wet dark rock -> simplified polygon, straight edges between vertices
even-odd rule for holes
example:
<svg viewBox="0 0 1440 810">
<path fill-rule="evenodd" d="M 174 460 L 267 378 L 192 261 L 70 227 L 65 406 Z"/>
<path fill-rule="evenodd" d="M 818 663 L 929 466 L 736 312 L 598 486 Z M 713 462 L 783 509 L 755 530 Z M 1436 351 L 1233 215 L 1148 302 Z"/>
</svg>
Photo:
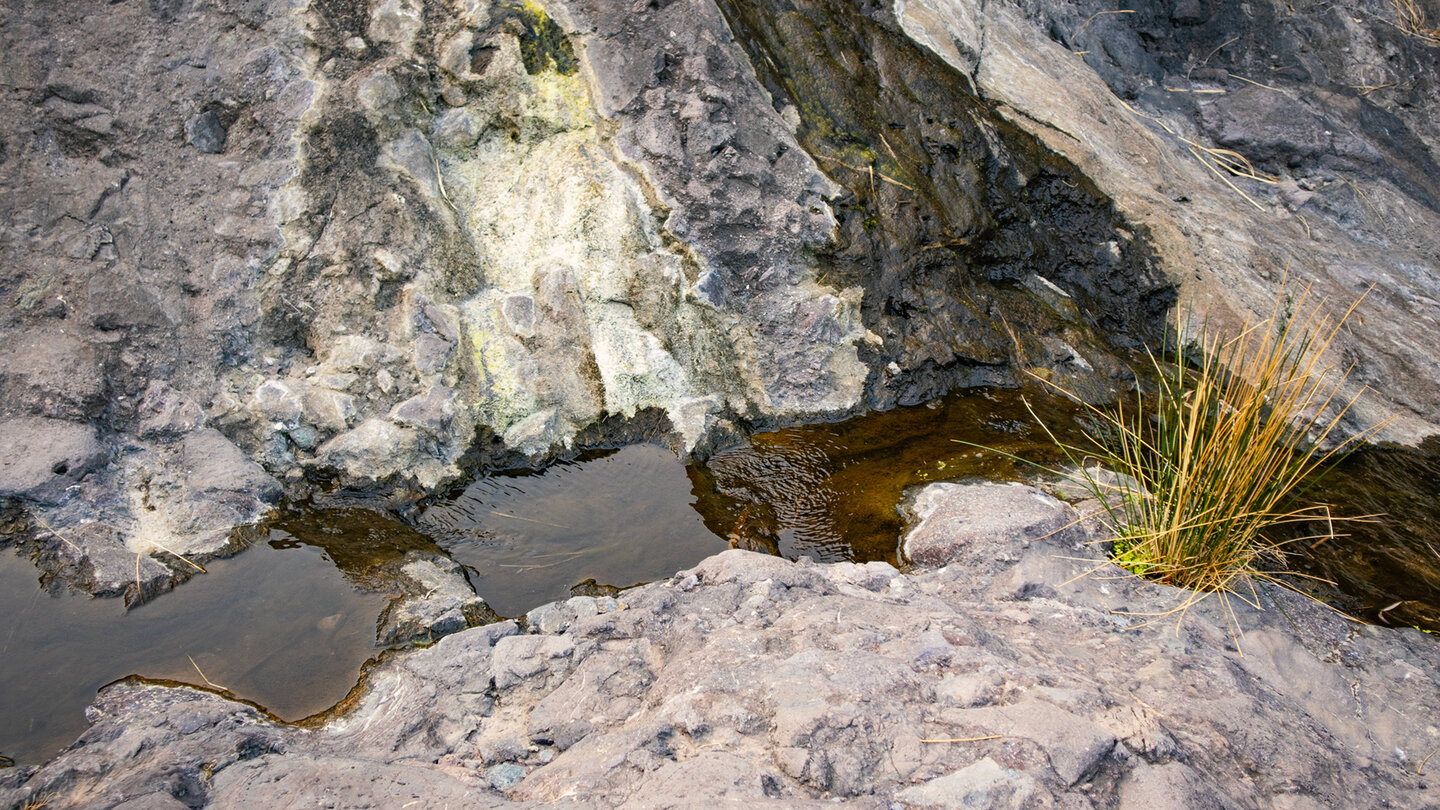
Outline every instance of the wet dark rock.
<svg viewBox="0 0 1440 810">
<path fill-rule="evenodd" d="M 189 144 L 204 153 L 217 154 L 223 152 L 227 133 L 219 117 L 214 111 L 206 111 L 190 119 L 185 125 L 186 138 Z"/>
<path fill-rule="evenodd" d="M 403 645 L 418 642 L 430 643 L 444 636 L 472 626 L 493 621 L 498 617 L 474 591 L 459 564 L 442 555 L 411 551 L 398 563 L 388 566 L 397 570 L 391 574 L 404 590 L 404 594 L 394 600 L 377 621 L 376 642 L 379 646 Z"/>
<path fill-rule="evenodd" d="M 913 404 L 960 385 L 1014 384 L 1017 356 L 1043 362 L 1040 341 L 1062 337 L 1082 344 L 1086 354 L 1100 355 L 1156 337 L 1172 294 L 1171 285 L 1104 196 L 1079 179 L 1076 168 L 1048 158 L 1038 143 L 986 107 L 969 77 L 948 69 L 934 55 L 907 38 L 886 10 L 804 3 L 785 8 L 723 2 L 721 6 L 769 91 L 798 117 L 797 139 L 847 191 L 835 204 L 839 228 L 826 268 L 828 276 L 863 286 L 865 326 L 882 339 L 872 364 L 878 368 L 893 362 L 905 373 L 871 379 L 875 404 Z M 1037 270 L 1055 278 L 1050 286 L 1080 306 L 1053 310 L 1025 292 Z M 1113 382 L 1091 368 L 1044 365 L 1061 371 L 1072 386 L 1104 389 Z M 1103 339 L 1082 335 L 1086 323 L 1098 328 Z M 869 53 L 870 58 L 853 63 L 839 54 Z M 796 41 L 825 43 L 817 48 L 793 48 Z"/>
<path fill-rule="evenodd" d="M 126 547 L 123 536 L 112 527 L 96 523 L 88 523 L 62 533 L 56 553 L 61 563 L 60 572 L 79 587 L 98 596 L 121 596 L 129 608 L 169 589 L 173 583 L 174 571 L 148 555 L 135 553 Z"/>
</svg>

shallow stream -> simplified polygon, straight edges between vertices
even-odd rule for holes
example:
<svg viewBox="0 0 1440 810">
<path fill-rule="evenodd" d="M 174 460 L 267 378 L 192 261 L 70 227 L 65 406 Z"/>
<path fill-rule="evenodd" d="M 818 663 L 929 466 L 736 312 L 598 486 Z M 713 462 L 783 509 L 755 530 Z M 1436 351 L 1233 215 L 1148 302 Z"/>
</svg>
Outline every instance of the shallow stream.
<svg viewBox="0 0 1440 810">
<path fill-rule="evenodd" d="M 895 544 L 903 527 L 897 506 L 907 488 L 936 480 L 1034 478 L 1033 468 L 962 442 L 987 445 L 1048 465 L 1060 459 L 1017 391 L 980 388 L 913 407 L 762 433 L 701 463 L 684 463 L 661 446 L 644 444 L 590 452 L 547 469 L 486 475 L 421 512 L 408 524 L 368 510 L 312 510 L 283 517 L 262 528 L 246 552 L 207 564 L 208 573 L 127 612 L 119 601 L 45 591 L 31 562 L 8 549 L 0 553 L 0 610 L 9 620 L 0 631 L 0 753 L 23 763 L 46 760 L 85 729 L 84 710 L 102 684 L 129 675 L 221 686 L 291 721 L 325 710 L 347 695 L 365 663 L 383 651 L 374 644 L 376 620 L 390 599 L 383 566 L 410 551 L 443 552 L 462 564 L 476 589 L 500 615 L 516 616 L 550 600 L 663 578 L 729 546 L 824 561 L 897 561 Z M 1388 519 L 1351 527 L 1351 536 L 1320 546 L 1298 566 L 1341 583 L 1345 593 L 1324 590 L 1321 595 L 1370 620 L 1440 629 L 1440 441 L 1433 440 L 1418 451 L 1368 449 L 1351 457 L 1324 486 L 1341 513 L 1389 512 Z M 1031 398 L 1037 415 L 1061 436 L 1076 437 L 1075 412 L 1067 403 Z"/>
</svg>

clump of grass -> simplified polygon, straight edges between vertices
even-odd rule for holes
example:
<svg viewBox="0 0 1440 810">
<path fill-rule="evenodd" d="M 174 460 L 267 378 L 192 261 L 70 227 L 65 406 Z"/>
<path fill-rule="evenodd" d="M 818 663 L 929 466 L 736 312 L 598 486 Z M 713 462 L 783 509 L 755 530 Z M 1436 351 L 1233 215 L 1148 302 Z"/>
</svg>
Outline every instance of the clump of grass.
<svg viewBox="0 0 1440 810">
<path fill-rule="evenodd" d="M 1138 396 L 1133 407 L 1088 408 L 1097 428 L 1086 432 L 1087 446 L 1072 445 L 1051 437 L 1080 471 L 1082 482 L 1103 505 L 1117 534 L 1114 559 L 1136 574 L 1198 592 L 1231 594 L 1253 577 L 1270 580 L 1283 566 L 1282 546 L 1299 541 L 1320 542 L 1335 537 L 1336 518 L 1325 504 L 1303 503 L 1300 496 L 1307 484 L 1354 447 L 1372 437 L 1384 424 L 1342 437 L 1341 425 L 1356 399 L 1341 400 L 1339 392 L 1349 372 L 1324 365 L 1322 358 L 1359 300 L 1336 322 L 1322 315 L 1323 301 L 1310 305 L 1307 288 L 1295 299 L 1282 293 L 1269 317 L 1226 339 L 1207 329 L 1168 362 L 1152 357 L 1158 383 L 1156 393 Z M 1310 533 L 1285 539 L 1282 528 L 1306 523 Z M 1108 477 L 1095 464 L 1122 474 Z"/>
<path fill-rule="evenodd" d="M 1424 8 L 1417 0 L 1393 0 L 1398 22 L 1398 28 L 1405 33 L 1433 44 L 1440 45 L 1440 28 L 1431 27 L 1428 22 Z"/>
</svg>

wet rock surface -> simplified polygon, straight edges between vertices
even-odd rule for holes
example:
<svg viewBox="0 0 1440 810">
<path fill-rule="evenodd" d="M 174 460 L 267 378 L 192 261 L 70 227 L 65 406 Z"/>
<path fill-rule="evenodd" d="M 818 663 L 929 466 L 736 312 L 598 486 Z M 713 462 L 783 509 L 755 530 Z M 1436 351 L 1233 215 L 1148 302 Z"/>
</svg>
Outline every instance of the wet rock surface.
<svg viewBox="0 0 1440 810">
<path fill-rule="evenodd" d="M 463 801 L 476 806 L 666 807 L 700 802 L 782 807 L 1243 807 L 1433 806 L 1437 789 L 1416 766 L 1440 741 L 1432 722 L 1440 648 L 1421 632 L 1360 626 L 1286 592 L 1260 592 L 1260 608 L 1209 599 L 1180 617 L 1154 619 L 1184 596 L 1102 565 L 1090 546 L 1024 533 L 976 536 L 950 564 L 902 573 L 883 563 L 819 565 L 730 550 L 668 580 L 627 591 L 616 600 L 579 597 L 536 610 L 522 627 L 506 622 L 466 630 L 376 666 L 342 713 L 303 727 L 279 725 L 251 707 L 192 689 L 125 681 L 106 688 L 90 713 L 92 729 L 47 766 L 0 774 L 0 802 L 42 797 L 55 806 L 267 806 L 329 802 L 348 807 Z M 927 493 L 935 515 L 966 508 L 967 491 L 944 488 Z M 1057 507 L 1032 498 L 1029 523 L 1039 526 Z"/>
<path fill-rule="evenodd" d="M 391 572 L 388 577 L 402 584 L 404 590 L 377 620 L 376 643 L 381 647 L 412 643 L 430 643 L 444 636 L 472 626 L 492 622 L 498 618 L 471 586 L 459 565 L 445 556 L 411 551 L 397 564 L 398 572 Z"/>
</svg>

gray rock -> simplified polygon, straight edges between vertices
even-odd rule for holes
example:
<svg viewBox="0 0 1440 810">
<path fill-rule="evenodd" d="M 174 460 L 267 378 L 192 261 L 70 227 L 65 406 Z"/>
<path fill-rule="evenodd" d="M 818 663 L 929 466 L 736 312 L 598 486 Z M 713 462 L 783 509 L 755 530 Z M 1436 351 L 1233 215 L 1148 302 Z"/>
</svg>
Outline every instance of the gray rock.
<svg viewBox="0 0 1440 810">
<path fill-rule="evenodd" d="M 113 332 L 161 329 L 174 326 L 170 311 L 173 306 L 153 285 L 128 273 L 96 275 L 89 282 L 86 289 L 90 324 L 100 332 Z"/>
<path fill-rule="evenodd" d="M 1012 705 L 977 708 L 956 716 L 1006 738 L 1021 738 L 1033 740 L 1045 750 L 1050 764 L 1064 786 L 1069 787 L 1091 772 L 1110 752 L 1116 741 L 1113 735 L 1093 723 L 1051 704 L 1038 700 L 1028 700 Z"/>
<path fill-rule="evenodd" d="M 297 423 L 304 411 L 304 403 L 300 390 L 292 383 L 281 380 L 268 380 L 256 388 L 251 400 L 252 407 L 266 419 L 289 424 Z"/>
<path fill-rule="evenodd" d="M 422 374 L 429 374 L 444 368 L 453 352 L 454 346 L 451 342 L 437 335 L 429 334 L 421 334 L 415 338 L 414 355 L 414 363 L 417 371 Z"/>
<path fill-rule="evenodd" d="M 482 598 L 475 594 L 459 565 L 448 558 L 411 551 L 399 569 L 407 594 L 391 604 L 377 621 L 376 642 L 380 647 L 421 641 L 430 643 L 444 636 L 496 618 Z"/>
<path fill-rule="evenodd" d="M 57 550 L 62 560 L 76 571 L 75 583 L 92 594 L 103 596 L 124 596 L 127 608 L 169 589 L 174 577 L 171 570 L 151 557 L 127 549 L 116 528 L 90 523 L 71 529 L 64 529 Z"/>
<path fill-rule="evenodd" d="M 337 432 L 346 430 L 357 413 L 354 397 L 346 393 L 317 385 L 304 386 L 301 396 L 303 420 L 325 431 Z"/>
<path fill-rule="evenodd" d="M 167 792 L 158 792 L 139 797 L 128 799 L 114 806 L 114 810 L 183 810 L 189 806 Z"/>
<path fill-rule="evenodd" d="M 390 418 L 400 424 L 419 429 L 433 436 L 444 436 L 457 411 L 456 401 L 457 391 L 442 385 L 436 385 L 427 389 L 424 395 L 411 398 L 399 404 L 393 409 Z"/>
<path fill-rule="evenodd" d="M 574 612 L 567 610 L 564 602 L 556 602 L 543 605 L 528 612 L 525 617 L 526 623 L 531 630 L 543 634 L 555 634 L 563 632 L 575 618 Z"/>
<path fill-rule="evenodd" d="M 99 24 L 91 8 L 35 3 L 8 14 L 0 34 L 1 72 L 16 92 L 0 102 L 6 192 L 0 196 L 11 319 L 0 327 L 0 419 L 39 416 L 102 424 L 157 458 L 198 423 L 193 408 L 149 390 L 182 392 L 255 461 L 303 495 L 329 469 L 379 497 L 396 482 L 430 491 L 456 479 L 477 434 L 501 436 L 507 451 L 540 462 L 610 416 L 663 410 L 683 446 L 705 447 L 725 425 L 777 423 L 925 399 L 959 385 L 1015 382 L 1025 358 L 1092 399 L 1113 394 L 1125 377 L 1113 351 L 1153 336 L 1176 283 L 1185 299 L 1212 306 L 1217 326 L 1269 309 L 1285 266 L 1337 302 L 1378 283 L 1337 345 L 1336 366 L 1361 356 L 1354 382 L 1383 392 L 1358 402 L 1350 430 L 1397 411 L 1385 437 L 1413 442 L 1440 425 L 1440 363 L 1428 321 L 1435 317 L 1439 128 L 1428 45 L 1394 31 L 1388 0 L 1369 0 L 1353 15 L 1224 0 L 1113 11 L 1096 0 L 985 4 L 974 0 L 908 0 L 887 13 L 861 15 L 851 6 L 762 4 L 731 20 L 711 1 L 566 0 L 549 12 L 556 44 L 573 37 L 580 69 L 530 71 L 508 9 L 483 1 L 437 17 L 412 0 L 368 0 L 296 15 L 273 3 L 206 4 L 164 0 Z M 1241 153 L 1278 182 L 1224 184 L 1171 133 Z M 455 391 L 454 413 L 428 407 L 392 430 L 374 425 L 438 386 Z M 100 504 L 130 501 L 141 478 L 112 470 L 85 518 L 113 519 Z M 791 97 L 772 73 L 803 76 L 822 99 Z M 793 26 L 851 32 L 811 51 Z M 979 257 L 988 272 L 960 277 L 937 268 Z M 826 131 L 867 146 L 865 155 L 838 154 Z M 898 88 L 875 99 L 855 99 L 853 87 Z M 1254 78 L 1253 65 L 1286 65 Z"/>
<path fill-rule="evenodd" d="M 564 637 L 542 636 L 510 636 L 497 642 L 492 663 L 494 682 L 497 689 L 506 689 L 546 672 L 552 668 L 564 668 L 564 664 L 554 662 L 568 658 L 575 646 L 573 641 Z"/>
<path fill-rule="evenodd" d="M 106 460 L 109 451 L 100 441 L 94 427 L 58 420 L 33 417 L 0 421 L 0 498 L 21 498 L 45 504 L 55 504 L 65 498 L 67 489 Z"/>
<path fill-rule="evenodd" d="M 1190 607 L 1183 625 L 1151 624 L 1120 631 L 1096 605 L 1113 595 L 1131 612 L 1154 613 L 1174 606 L 1185 594 L 1111 573 L 1088 578 L 1032 604 L 995 598 L 992 580 L 1007 571 L 950 567 L 892 575 L 891 584 L 873 591 L 854 584 L 865 566 L 804 564 L 729 550 L 672 579 L 624 592 L 624 609 L 590 614 L 588 600 L 556 604 L 577 616 L 558 634 L 519 635 L 513 621 L 464 630 L 376 665 L 344 713 L 307 729 L 284 725 L 214 695 L 126 680 L 102 690 L 81 743 L 32 773 L 0 783 L 0 801 L 15 804 L 40 794 L 53 803 L 82 804 L 95 795 L 150 795 L 156 784 L 208 784 L 207 806 L 238 807 L 344 798 L 344 806 L 389 806 L 415 792 L 494 807 L 531 806 L 585 790 L 581 805 L 668 807 L 732 802 L 775 807 L 1088 807 L 1097 799 L 1125 806 L 1347 806 L 1358 795 L 1383 795 L 1395 807 L 1425 807 L 1430 802 L 1412 769 L 1360 767 L 1440 744 L 1430 721 L 1439 692 L 1426 673 L 1440 669 L 1440 647 L 1422 633 L 1356 626 L 1300 596 L 1276 592 L 1284 611 L 1209 601 Z M 948 665 L 916 661 L 914 651 L 947 647 Z M 1028 554 L 1017 539 L 1008 557 Z"/>
<path fill-rule="evenodd" d="M 95 344 L 80 340 L 61 329 L 57 330 L 41 328 L 21 335 L 13 335 L 0 350 L 0 362 L 5 370 L 6 384 L 0 391 L 0 401 L 6 414 L 17 416 L 37 415 L 71 421 L 84 421 L 98 416 L 108 402 L 107 385 L 100 361 L 102 352 Z"/>
<path fill-rule="evenodd" d="M 1033 541 L 1044 539 L 1059 546 L 1083 542 L 1084 534 L 1077 524 L 1078 516 L 1073 509 L 1032 487 L 1018 484 L 961 484 L 940 483 L 927 486 L 915 495 L 907 510 L 912 526 L 902 540 L 902 551 L 906 558 L 919 565 L 938 566 L 961 562 L 990 564 L 993 559 L 1001 559 Z"/>
<path fill-rule="evenodd" d="M 143 438 L 153 438 L 180 435 L 201 427 L 205 422 L 205 415 L 200 406 L 187 396 L 157 380 L 151 382 L 147 387 L 138 408 L 138 433 Z"/>
<path fill-rule="evenodd" d="M 958 810 L 962 808 L 1021 809 L 1029 806 L 1036 789 L 1033 779 L 1015 771 L 1003 768 L 988 756 L 956 772 L 898 792 L 895 797 L 909 807 L 942 810 Z"/>
<path fill-rule="evenodd" d="M 526 621 L 532 632 L 544 634 L 559 634 L 564 632 L 573 622 L 585 620 L 615 609 L 619 605 L 613 598 L 599 599 L 592 597 L 580 596 L 561 602 L 548 603 L 526 613 Z"/>
<path fill-rule="evenodd" d="M 1141 810 L 1158 807 L 1183 807 L 1198 810 L 1216 810 L 1225 806 L 1223 800 L 1204 785 L 1202 778 L 1191 768 L 1180 762 L 1172 762 L 1159 765 L 1138 764 L 1121 785 L 1119 793 L 1121 810 Z"/>
<path fill-rule="evenodd" d="M 418 438 L 414 430 L 391 423 L 387 420 L 371 418 L 363 421 L 353 429 L 341 434 L 320 447 L 316 456 L 324 462 L 342 471 L 352 480 L 371 483 L 389 480 L 411 466 L 418 446 Z"/>
<path fill-rule="evenodd" d="M 213 111 L 206 111 L 188 120 L 185 125 L 186 140 L 192 146 L 204 153 L 217 154 L 223 153 L 227 136 L 227 132 L 218 115 Z"/>
<path fill-rule="evenodd" d="M 258 502 L 273 503 L 280 494 L 280 485 L 257 464 L 246 457 L 242 451 L 217 430 L 206 428 L 187 433 L 182 443 L 184 470 L 183 478 L 194 491 L 212 493 L 229 492 L 252 497 Z"/>
<path fill-rule="evenodd" d="M 526 772 L 523 766 L 513 763 L 503 763 L 491 767 L 486 770 L 486 776 L 491 786 L 497 790 L 506 791 L 518 784 L 524 777 Z"/>
</svg>

